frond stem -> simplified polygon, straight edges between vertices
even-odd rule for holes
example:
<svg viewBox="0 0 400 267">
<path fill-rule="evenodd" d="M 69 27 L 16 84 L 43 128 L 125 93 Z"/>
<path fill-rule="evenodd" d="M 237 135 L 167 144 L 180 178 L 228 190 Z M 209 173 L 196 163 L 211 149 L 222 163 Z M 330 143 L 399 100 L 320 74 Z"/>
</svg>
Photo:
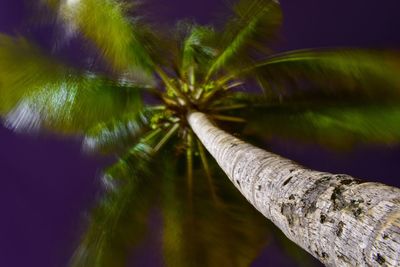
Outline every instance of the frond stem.
<svg viewBox="0 0 400 267">
<path fill-rule="evenodd" d="M 192 206 L 193 196 L 193 133 L 190 131 L 187 135 L 187 148 L 186 152 L 187 164 L 187 178 L 188 194 L 188 198 L 190 205 L 191 206 Z"/>
<path fill-rule="evenodd" d="M 174 124 L 165 135 L 153 149 L 154 153 L 158 152 L 159 150 L 171 137 L 178 129 L 179 128 L 179 124 Z"/>
<path fill-rule="evenodd" d="M 204 104 L 208 103 L 216 94 L 222 91 L 223 92 L 225 92 L 231 89 L 235 88 L 244 84 L 245 83 L 241 81 L 237 81 L 225 86 L 224 87 L 223 83 L 219 83 L 218 81 L 219 86 L 217 86 L 215 90 L 211 91 L 205 98 L 204 96 L 203 102 L 202 100 L 203 104 Z"/>
<path fill-rule="evenodd" d="M 212 108 L 210 108 L 210 110 L 215 111 L 224 111 L 236 109 L 240 109 L 248 107 L 248 105 L 242 104 L 235 104 L 237 105 L 223 106 L 219 106 Z"/>
<path fill-rule="evenodd" d="M 245 123 L 246 121 L 245 119 L 237 117 L 231 116 L 222 115 L 216 114 L 210 114 L 210 116 L 214 119 L 223 121 L 236 122 L 241 123 Z"/>
<path fill-rule="evenodd" d="M 171 83 L 168 76 L 160 67 L 156 66 L 155 69 L 156 72 L 159 76 L 167 88 L 171 89 L 176 95 L 179 98 L 185 103 L 182 104 L 186 104 L 191 102 L 187 99 L 187 96 L 183 93 Z"/>
<path fill-rule="evenodd" d="M 218 205 L 218 199 L 214 185 L 212 179 L 211 172 L 209 168 L 207 157 L 202 143 L 201 143 L 199 139 L 196 138 L 198 150 L 199 152 L 203 167 L 206 174 L 208 185 L 210 190 L 211 196 L 213 200 L 214 204 Z"/>
<path fill-rule="evenodd" d="M 162 129 L 158 128 L 150 132 L 144 137 L 143 138 L 141 141 L 142 142 L 147 143 L 162 131 L 160 130 Z"/>
</svg>

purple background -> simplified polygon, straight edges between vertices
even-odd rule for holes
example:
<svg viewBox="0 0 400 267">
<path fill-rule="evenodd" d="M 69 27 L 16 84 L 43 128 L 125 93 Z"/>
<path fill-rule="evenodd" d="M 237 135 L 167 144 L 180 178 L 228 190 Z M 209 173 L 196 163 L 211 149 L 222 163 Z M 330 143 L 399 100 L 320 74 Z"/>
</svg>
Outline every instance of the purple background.
<svg viewBox="0 0 400 267">
<path fill-rule="evenodd" d="M 101 168 L 106 165 L 109 159 L 81 154 L 79 140 L 65 139 L 48 135 L 39 137 L 15 134 L 4 128 L 0 128 L 0 266 L 11 267 L 62 267 L 66 265 L 78 239 L 83 214 L 93 203 L 98 187 L 97 178 Z M 282 50 L 326 46 L 348 46 L 394 48 L 400 48 L 400 17 L 398 13 L 400 5 L 399 0 L 340 0 L 332 1 L 310 0 L 282 0 L 285 22 L 283 32 L 283 40 L 277 49 Z M 315 169 L 337 173 L 347 173 L 364 179 L 384 182 L 391 185 L 400 186 L 400 181 L 396 172 L 400 156 L 400 147 L 363 147 L 346 154 L 331 153 L 315 147 L 292 144 L 273 144 L 272 150 Z M 157 19 L 172 22 L 176 19 L 188 16 L 196 18 L 200 22 L 209 22 L 224 9 L 224 0 L 187 1 L 183 0 L 152 0 L 148 3 Z M 0 32 L 28 34 L 45 43 L 49 42 L 46 31 L 36 31 L 28 19 L 33 13 L 22 0 L 0 0 Z M 274 245 L 266 249 L 252 266 L 297 266 Z M 151 252 L 157 248 L 157 230 L 144 244 L 133 261 L 140 266 L 161 266 L 160 256 L 156 254 L 150 258 Z"/>
</svg>

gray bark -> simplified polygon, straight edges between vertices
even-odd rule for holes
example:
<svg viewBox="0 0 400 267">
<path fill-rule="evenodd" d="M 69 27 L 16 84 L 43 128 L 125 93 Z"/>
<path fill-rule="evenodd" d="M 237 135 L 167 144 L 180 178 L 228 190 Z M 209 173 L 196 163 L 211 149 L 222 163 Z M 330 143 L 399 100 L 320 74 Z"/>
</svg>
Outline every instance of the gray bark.
<svg viewBox="0 0 400 267">
<path fill-rule="evenodd" d="M 246 143 L 216 127 L 203 113 L 193 112 L 188 115 L 189 123 L 195 133 L 235 186 L 253 206 L 282 230 L 286 236 L 324 263 L 328 266 L 400 266 L 400 189 L 378 183 L 364 182 L 344 174 L 332 174 L 308 169 L 294 162 Z"/>
</svg>

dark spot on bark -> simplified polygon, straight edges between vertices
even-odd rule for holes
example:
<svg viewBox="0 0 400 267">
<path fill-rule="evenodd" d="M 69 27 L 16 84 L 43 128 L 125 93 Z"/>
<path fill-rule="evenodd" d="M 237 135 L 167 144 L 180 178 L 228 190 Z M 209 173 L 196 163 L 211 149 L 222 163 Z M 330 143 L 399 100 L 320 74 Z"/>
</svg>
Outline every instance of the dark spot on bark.
<svg viewBox="0 0 400 267">
<path fill-rule="evenodd" d="M 345 263 L 349 264 L 350 263 L 349 259 L 345 256 L 341 254 L 337 254 L 337 258 L 344 262 Z"/>
<path fill-rule="evenodd" d="M 238 145 L 239 144 L 232 143 L 230 147 L 232 148 Z"/>
<path fill-rule="evenodd" d="M 290 203 L 283 203 L 281 207 L 281 213 L 286 217 L 289 226 L 292 226 L 294 222 L 295 209 L 295 205 Z"/>
<path fill-rule="evenodd" d="M 289 200 L 294 200 L 295 198 L 296 197 L 292 194 L 289 196 Z"/>
<path fill-rule="evenodd" d="M 318 257 L 320 257 L 319 253 L 316 249 L 314 252 Z"/>
<path fill-rule="evenodd" d="M 348 185 L 361 184 L 366 182 L 358 179 L 356 179 L 351 177 L 347 175 L 336 175 L 334 176 L 340 179 L 341 179 L 340 184 L 343 185 Z"/>
<path fill-rule="evenodd" d="M 379 263 L 377 264 L 383 265 L 386 261 L 384 257 L 383 257 L 378 253 L 375 258 L 375 260 Z"/>
<path fill-rule="evenodd" d="M 327 181 L 328 183 L 330 179 L 331 180 L 332 177 L 328 176 L 323 176 L 323 177 L 315 181 L 314 186 L 317 186 L 321 184 L 326 184 Z"/>
<path fill-rule="evenodd" d="M 388 239 L 389 237 L 389 235 L 387 234 L 383 234 L 383 239 Z"/>
<path fill-rule="evenodd" d="M 323 214 L 321 214 L 320 217 L 320 223 L 323 224 L 326 220 L 326 216 Z"/>
<path fill-rule="evenodd" d="M 353 199 L 349 202 L 353 205 L 357 205 L 362 203 L 365 201 L 362 199 Z"/>
<path fill-rule="evenodd" d="M 328 189 L 330 185 L 330 181 L 331 177 L 327 176 L 326 176 L 317 180 L 304 194 L 301 200 L 302 204 L 303 202 L 302 211 L 304 212 L 304 216 L 307 216 L 307 214 L 312 213 L 317 209 L 316 206 L 317 201 L 321 194 L 322 194 Z"/>
<path fill-rule="evenodd" d="M 358 184 L 356 185 L 365 183 L 367 182 L 359 179 L 353 179 L 353 184 Z"/>
<path fill-rule="evenodd" d="M 343 228 L 345 224 L 343 222 L 339 222 L 337 226 L 336 233 L 337 236 L 340 237 L 343 231 Z"/>
<path fill-rule="evenodd" d="M 345 185 L 355 185 L 365 183 L 364 181 L 356 179 L 352 178 L 354 179 L 345 179 L 341 181 L 340 180 L 340 184 Z"/>
<path fill-rule="evenodd" d="M 327 253 L 323 252 L 322 253 L 322 258 L 329 258 L 329 255 Z"/>
<path fill-rule="evenodd" d="M 262 185 L 258 185 L 257 188 L 258 191 L 260 191 L 262 187 Z"/>
<path fill-rule="evenodd" d="M 239 180 L 236 180 L 237 185 L 240 187 L 241 185 Z"/>
<path fill-rule="evenodd" d="M 366 253 L 365 249 L 362 249 L 362 254 L 363 260 L 366 264 L 368 262 L 367 259 Z"/>
<path fill-rule="evenodd" d="M 291 173 L 295 171 L 295 169 L 290 169 L 289 172 Z"/>
<path fill-rule="evenodd" d="M 342 194 L 341 193 L 340 186 L 339 187 L 335 187 L 331 196 L 331 200 L 334 201 L 337 199 L 338 195 Z"/>
<path fill-rule="evenodd" d="M 362 199 L 353 199 L 349 202 L 351 203 L 348 205 L 352 212 L 355 217 L 357 218 L 362 214 L 363 210 L 359 205 L 365 201 Z"/>
<path fill-rule="evenodd" d="M 343 185 L 348 185 L 353 182 L 353 179 L 346 179 L 344 180 L 343 180 L 339 183 Z"/>
<path fill-rule="evenodd" d="M 359 217 L 361 215 L 362 211 L 362 209 L 360 208 L 356 208 L 358 209 L 353 210 L 353 214 L 355 217 Z"/>
<path fill-rule="evenodd" d="M 289 177 L 285 182 L 284 180 L 283 186 L 285 186 L 291 181 L 292 177 Z"/>
<path fill-rule="evenodd" d="M 340 210 L 344 208 L 347 205 L 345 200 L 342 194 L 343 192 L 343 188 L 340 186 L 336 186 L 338 187 L 335 187 L 330 198 L 333 203 L 333 210 Z"/>
</svg>

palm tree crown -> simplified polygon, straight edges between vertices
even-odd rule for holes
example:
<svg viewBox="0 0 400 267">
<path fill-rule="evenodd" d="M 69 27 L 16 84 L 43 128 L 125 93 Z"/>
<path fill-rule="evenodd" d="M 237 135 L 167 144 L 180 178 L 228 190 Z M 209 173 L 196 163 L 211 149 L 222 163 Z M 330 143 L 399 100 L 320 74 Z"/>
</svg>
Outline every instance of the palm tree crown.
<svg viewBox="0 0 400 267">
<path fill-rule="evenodd" d="M 224 178 L 214 161 L 210 161 L 202 144 L 193 133 L 186 119 L 188 112 L 200 111 L 206 114 L 223 128 L 240 134 L 244 138 L 256 143 L 274 137 L 295 139 L 343 149 L 362 142 L 391 144 L 400 141 L 399 107 L 400 67 L 397 53 L 348 49 L 312 49 L 274 54 L 270 47 L 276 39 L 282 19 L 279 3 L 273 0 L 240 0 L 228 11 L 226 23 L 219 26 L 199 25 L 190 20 L 180 21 L 172 30 L 149 23 L 142 16 L 141 6 L 136 1 L 100 0 L 42 0 L 43 8 L 54 15 L 51 19 L 64 27 L 64 38 L 83 37 L 97 51 L 96 70 L 75 68 L 51 56 L 24 38 L 0 35 L 0 114 L 4 116 L 6 125 L 18 131 L 35 131 L 40 129 L 83 136 L 85 150 L 117 154 L 119 160 L 104 172 L 105 191 L 88 223 L 89 227 L 72 261 L 75 266 L 124 266 L 131 247 L 140 239 L 147 224 L 148 215 L 155 207 L 162 210 L 163 248 L 166 263 L 171 266 L 247 266 L 257 254 L 266 240 L 268 227 L 261 216 L 252 209 Z"/>
</svg>

